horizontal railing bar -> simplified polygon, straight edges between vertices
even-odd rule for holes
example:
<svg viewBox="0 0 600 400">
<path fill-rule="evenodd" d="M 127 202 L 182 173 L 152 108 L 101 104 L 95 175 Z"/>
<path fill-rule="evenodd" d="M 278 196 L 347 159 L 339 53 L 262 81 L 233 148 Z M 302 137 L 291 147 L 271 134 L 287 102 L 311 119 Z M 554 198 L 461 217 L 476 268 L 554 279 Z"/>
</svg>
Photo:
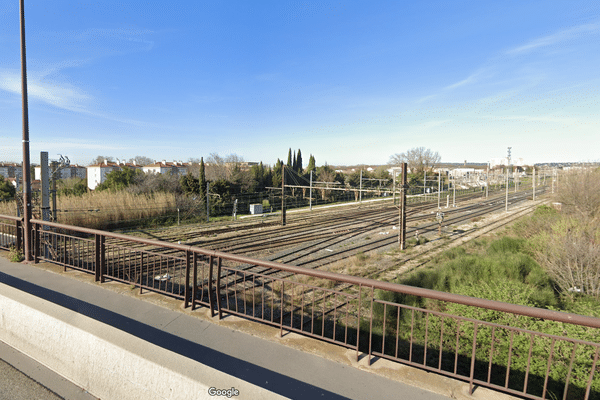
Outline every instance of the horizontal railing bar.
<svg viewBox="0 0 600 400">
<path fill-rule="evenodd" d="M 204 249 L 197 247 L 166 242 L 157 240 L 133 237 L 127 235 L 93 229 L 76 227 L 68 225 L 32 219 L 32 223 L 53 227 L 73 230 L 84 233 L 97 234 L 112 238 L 135 242 L 160 247 L 166 247 L 177 250 L 194 252 L 200 254 L 242 263 L 267 267 L 293 273 L 369 287 L 377 289 L 400 293 L 470 306 L 515 314 L 596 328 L 600 328 L 600 318 L 589 317 L 570 313 L 524 306 L 455 294 L 393 283 L 377 281 L 373 279 L 351 276 L 333 272 L 315 270 L 301 267 L 254 259 L 249 257 Z"/>
<path fill-rule="evenodd" d="M 0 215 L 0 219 L 4 219 L 13 221 L 18 222 L 16 221 L 23 222 L 23 217 L 10 216 L 6 215 Z"/>
</svg>

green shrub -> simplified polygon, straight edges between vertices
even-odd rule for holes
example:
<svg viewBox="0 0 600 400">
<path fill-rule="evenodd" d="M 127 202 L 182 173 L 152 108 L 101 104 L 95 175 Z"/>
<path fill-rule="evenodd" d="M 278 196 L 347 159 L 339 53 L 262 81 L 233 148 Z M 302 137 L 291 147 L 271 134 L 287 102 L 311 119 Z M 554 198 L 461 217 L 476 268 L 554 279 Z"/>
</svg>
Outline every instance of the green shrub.
<svg viewBox="0 0 600 400">
<path fill-rule="evenodd" d="M 23 252 L 12 245 L 11 247 L 8 254 L 9 261 L 17 263 L 23 261 L 24 257 Z"/>
</svg>

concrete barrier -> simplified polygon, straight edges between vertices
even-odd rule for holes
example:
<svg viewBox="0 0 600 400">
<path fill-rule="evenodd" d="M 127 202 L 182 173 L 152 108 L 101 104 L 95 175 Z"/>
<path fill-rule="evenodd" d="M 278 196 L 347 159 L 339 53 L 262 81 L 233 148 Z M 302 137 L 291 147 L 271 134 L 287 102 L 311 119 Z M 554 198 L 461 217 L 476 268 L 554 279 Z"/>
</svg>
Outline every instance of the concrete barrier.
<svg viewBox="0 0 600 400">
<path fill-rule="evenodd" d="M 0 283 L 0 340 L 39 362 L 101 399 L 186 399 L 222 398 L 249 399 L 279 399 L 283 397 L 178 354 L 147 342 L 127 333 L 42 299 Z"/>
</svg>

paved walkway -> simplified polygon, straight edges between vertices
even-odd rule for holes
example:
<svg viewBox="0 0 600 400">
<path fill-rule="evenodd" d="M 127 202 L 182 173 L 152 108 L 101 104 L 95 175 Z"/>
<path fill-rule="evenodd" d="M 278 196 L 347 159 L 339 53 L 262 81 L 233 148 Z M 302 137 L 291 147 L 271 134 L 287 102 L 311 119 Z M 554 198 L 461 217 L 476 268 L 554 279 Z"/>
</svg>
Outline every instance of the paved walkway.
<svg viewBox="0 0 600 400">
<path fill-rule="evenodd" d="M 377 367 L 372 367 L 372 372 L 278 343 L 276 336 L 278 330 L 255 323 L 247 323 L 259 330 L 270 330 L 274 339 L 269 340 L 236 330 L 221 323 L 217 324 L 197 317 L 190 310 L 174 309 L 138 299 L 131 295 L 120 294 L 85 279 L 72 278 L 79 272 L 55 273 L 36 266 L 12 263 L 0 255 L 0 282 L 117 328 L 163 348 L 177 353 L 230 375 L 288 398 L 299 399 L 319 398 L 324 399 L 382 399 L 441 400 L 450 398 L 375 374 Z M 321 342 L 306 338 L 313 351 L 321 351 Z M 169 303 L 157 295 L 149 294 L 160 302 Z M 328 345 L 336 352 L 339 346 Z M 207 312 L 197 309 L 194 313 Z M 431 374 L 434 380 L 440 378 Z M 121 284 L 131 292 L 131 288 Z M 442 387 L 439 392 L 445 393 Z"/>
</svg>

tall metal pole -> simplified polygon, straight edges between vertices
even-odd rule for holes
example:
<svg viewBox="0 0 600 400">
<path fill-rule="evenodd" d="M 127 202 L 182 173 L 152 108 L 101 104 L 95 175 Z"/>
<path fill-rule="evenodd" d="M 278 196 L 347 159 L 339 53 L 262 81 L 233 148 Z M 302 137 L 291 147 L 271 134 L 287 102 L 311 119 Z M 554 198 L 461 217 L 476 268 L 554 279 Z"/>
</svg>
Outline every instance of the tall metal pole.
<svg viewBox="0 0 600 400">
<path fill-rule="evenodd" d="M 426 194 L 426 171 L 424 171 L 424 197 Z"/>
<path fill-rule="evenodd" d="M 536 178 L 535 167 L 533 167 L 532 184 L 533 195 L 533 199 L 535 202 L 536 193 L 535 188 L 536 190 Z"/>
<path fill-rule="evenodd" d="M 509 187 L 508 166 L 506 169 L 506 194 L 505 207 L 505 211 L 508 212 L 508 198 L 509 190 L 508 185 Z"/>
<path fill-rule="evenodd" d="M 452 184 L 453 188 L 453 208 L 456 207 L 455 200 L 455 193 L 456 191 L 455 186 L 456 182 L 456 178 L 453 174 Z"/>
<path fill-rule="evenodd" d="M 441 171 L 439 171 L 438 174 L 438 209 L 440 209 L 440 200 L 441 192 Z"/>
<path fill-rule="evenodd" d="M 360 172 L 360 176 L 359 193 L 359 202 L 362 203 L 362 168 Z"/>
<path fill-rule="evenodd" d="M 310 173 L 310 177 L 309 196 L 309 209 L 312 210 L 312 178 L 313 172 L 311 169 Z"/>
<path fill-rule="evenodd" d="M 206 215 L 206 221 L 209 222 L 210 216 L 210 211 L 209 192 L 209 187 L 210 183 L 208 181 L 206 184 L 206 208 L 207 206 Z"/>
<path fill-rule="evenodd" d="M 285 193 L 285 164 L 283 164 L 282 167 L 282 204 L 282 208 L 281 225 L 284 226 L 286 225 L 286 214 Z"/>
<path fill-rule="evenodd" d="M 400 233 L 399 231 L 400 250 L 404 250 L 406 247 L 405 238 L 406 240 L 406 193 L 408 188 L 407 179 L 407 163 L 402 163 L 402 181 L 401 196 L 400 219 Z"/>
<path fill-rule="evenodd" d="M 43 152 L 43 150 L 40 154 L 40 177 L 42 193 L 42 219 L 45 221 L 50 221 L 50 203 L 49 196 L 50 190 L 49 177 L 48 152 Z"/>
<path fill-rule="evenodd" d="M 57 222 L 57 196 L 56 179 L 57 181 L 56 175 L 58 172 L 59 166 L 58 168 L 58 164 L 55 160 L 51 162 L 52 184 L 52 191 L 51 189 L 52 197 L 52 220 L 53 222 Z"/>
<path fill-rule="evenodd" d="M 489 166 L 486 170 L 486 198 L 488 198 L 489 194 Z"/>
<path fill-rule="evenodd" d="M 396 199 L 396 170 L 394 169 L 392 169 L 393 185 L 393 205 L 395 205 Z"/>
<path fill-rule="evenodd" d="M 23 147 L 23 161 L 22 169 L 23 177 L 24 231 L 24 258 L 26 262 L 31 260 L 30 246 L 31 232 L 31 226 L 30 222 L 31 216 L 31 187 L 30 162 L 28 111 L 27 80 L 26 65 L 25 25 L 24 16 L 24 0 L 20 0 L 20 30 L 21 52 L 22 103 L 23 125 L 22 147 Z"/>
</svg>

